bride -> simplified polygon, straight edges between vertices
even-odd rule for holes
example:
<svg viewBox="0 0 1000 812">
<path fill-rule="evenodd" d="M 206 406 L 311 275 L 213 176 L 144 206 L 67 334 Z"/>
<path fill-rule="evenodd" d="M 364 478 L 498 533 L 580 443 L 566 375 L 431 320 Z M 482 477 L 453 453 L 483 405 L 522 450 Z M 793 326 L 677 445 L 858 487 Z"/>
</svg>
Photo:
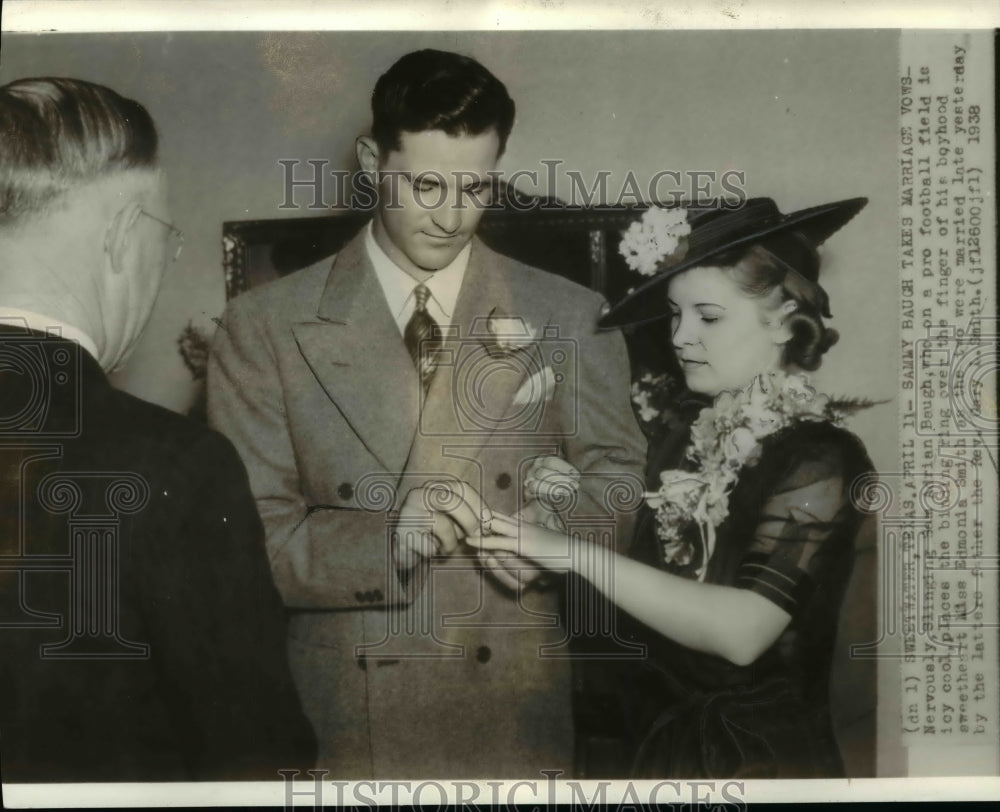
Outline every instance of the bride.
<svg viewBox="0 0 1000 812">
<path fill-rule="evenodd" d="M 830 316 L 827 295 L 818 282 L 818 245 L 849 221 L 868 201 L 858 198 L 783 215 L 771 200 L 761 197 L 736 210 L 650 209 L 625 234 L 621 249 L 631 267 L 649 277 L 601 318 L 601 328 L 669 318 L 670 343 L 690 394 L 675 429 L 650 448 L 646 504 L 628 557 L 585 542 L 586 533 L 568 534 L 485 510 L 481 532 L 466 540 L 482 550 L 511 552 L 547 569 L 569 571 L 587 580 L 619 609 L 619 629 L 647 645 L 647 660 L 628 671 L 622 697 L 634 735 L 633 773 L 637 777 L 833 777 L 844 774 L 831 726 L 829 680 L 840 607 L 853 562 L 853 540 L 863 515 L 851 494 L 852 483 L 872 467 L 862 443 L 842 426 L 845 415 L 868 402 L 834 400 L 817 392 L 807 377 L 838 337 L 823 321 Z M 545 458 L 527 475 L 526 490 L 543 499 L 547 490 L 574 486 L 577 474 L 560 458 Z"/>
</svg>

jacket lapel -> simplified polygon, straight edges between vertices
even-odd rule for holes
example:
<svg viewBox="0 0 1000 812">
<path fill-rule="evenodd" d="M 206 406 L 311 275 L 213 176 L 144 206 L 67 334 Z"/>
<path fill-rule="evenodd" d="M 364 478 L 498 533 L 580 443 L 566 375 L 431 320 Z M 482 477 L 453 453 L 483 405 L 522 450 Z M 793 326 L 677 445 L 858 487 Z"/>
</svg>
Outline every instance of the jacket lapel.
<svg viewBox="0 0 1000 812">
<path fill-rule="evenodd" d="M 487 321 L 490 314 L 518 315 L 511 280 L 497 261 L 497 256 L 474 238 L 466 273 L 455 309 L 452 334 L 444 342 L 444 357 L 448 360 L 437 369 L 428 391 L 409 466 L 441 464 L 441 441 L 445 436 L 452 442 L 468 437 L 469 456 L 473 456 L 495 431 L 502 430 L 504 418 L 519 387 L 525 379 L 525 369 L 518 359 L 490 357 L 485 345 L 488 338 Z"/>
<path fill-rule="evenodd" d="M 363 230 L 341 250 L 335 259 L 315 318 L 293 325 L 293 332 L 304 358 L 330 398 L 374 457 L 390 472 L 402 472 L 417 426 L 419 399 L 417 375 L 365 250 Z"/>
</svg>

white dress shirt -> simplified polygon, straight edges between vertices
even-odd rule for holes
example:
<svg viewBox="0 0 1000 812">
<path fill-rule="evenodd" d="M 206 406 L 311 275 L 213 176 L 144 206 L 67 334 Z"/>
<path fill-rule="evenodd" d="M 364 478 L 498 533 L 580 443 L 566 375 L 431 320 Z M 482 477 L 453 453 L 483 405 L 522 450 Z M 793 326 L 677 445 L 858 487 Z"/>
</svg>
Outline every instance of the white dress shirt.
<svg viewBox="0 0 1000 812">
<path fill-rule="evenodd" d="M 367 252 L 383 291 L 386 301 L 402 335 L 415 307 L 414 290 L 420 283 L 396 265 L 376 242 L 373 232 L 373 227 L 370 222 L 366 229 L 365 243 Z M 430 292 L 426 306 L 428 312 L 442 329 L 451 325 L 455 308 L 467 267 L 472 245 L 466 245 L 449 265 L 434 272 L 424 284 Z"/>
<path fill-rule="evenodd" d="M 95 342 L 85 333 L 80 329 L 51 317 L 32 311 L 0 305 L 0 323 L 10 326 L 24 328 L 47 333 L 61 338 L 75 341 L 97 361 L 98 353 Z"/>
</svg>

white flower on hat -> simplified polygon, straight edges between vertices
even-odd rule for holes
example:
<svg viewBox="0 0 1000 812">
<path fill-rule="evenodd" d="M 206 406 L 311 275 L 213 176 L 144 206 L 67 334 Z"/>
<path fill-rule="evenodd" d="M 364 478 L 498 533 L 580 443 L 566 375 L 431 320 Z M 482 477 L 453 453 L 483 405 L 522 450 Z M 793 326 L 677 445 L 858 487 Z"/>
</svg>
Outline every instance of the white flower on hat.
<svg viewBox="0 0 1000 812">
<path fill-rule="evenodd" d="M 652 205 L 642 216 L 639 221 L 633 222 L 623 235 L 619 250 L 630 268 L 644 275 L 650 276 L 656 273 L 662 261 L 668 257 L 676 262 L 680 260 L 686 252 L 686 243 L 682 246 L 681 240 L 691 232 L 691 227 L 687 220 L 687 210 L 683 208 L 666 208 Z"/>
</svg>

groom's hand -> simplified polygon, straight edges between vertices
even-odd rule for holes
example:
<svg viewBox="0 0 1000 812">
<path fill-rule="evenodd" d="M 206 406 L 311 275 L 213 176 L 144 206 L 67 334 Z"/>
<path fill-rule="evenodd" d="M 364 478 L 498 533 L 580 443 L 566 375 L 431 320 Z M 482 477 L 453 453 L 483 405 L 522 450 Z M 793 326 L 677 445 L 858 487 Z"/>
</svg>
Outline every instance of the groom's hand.
<svg viewBox="0 0 1000 812">
<path fill-rule="evenodd" d="M 427 483 L 409 491 L 399 510 L 393 534 L 393 556 L 399 568 L 412 569 L 423 559 L 439 555 L 450 555 L 464 538 L 473 533 L 479 533 L 480 516 L 474 513 L 464 500 L 461 491 L 461 483 Z"/>
<path fill-rule="evenodd" d="M 478 536 L 488 531 L 492 513 L 478 492 L 469 483 L 453 481 L 438 485 L 451 493 L 434 492 L 431 496 L 447 513 L 460 529 L 456 544 L 471 536 Z M 542 570 L 513 553 L 497 550 L 477 550 L 477 557 L 481 565 L 490 571 L 497 581 L 514 592 L 534 582 L 542 575 Z M 536 520 L 537 516 L 529 509 L 528 521 Z"/>
</svg>

